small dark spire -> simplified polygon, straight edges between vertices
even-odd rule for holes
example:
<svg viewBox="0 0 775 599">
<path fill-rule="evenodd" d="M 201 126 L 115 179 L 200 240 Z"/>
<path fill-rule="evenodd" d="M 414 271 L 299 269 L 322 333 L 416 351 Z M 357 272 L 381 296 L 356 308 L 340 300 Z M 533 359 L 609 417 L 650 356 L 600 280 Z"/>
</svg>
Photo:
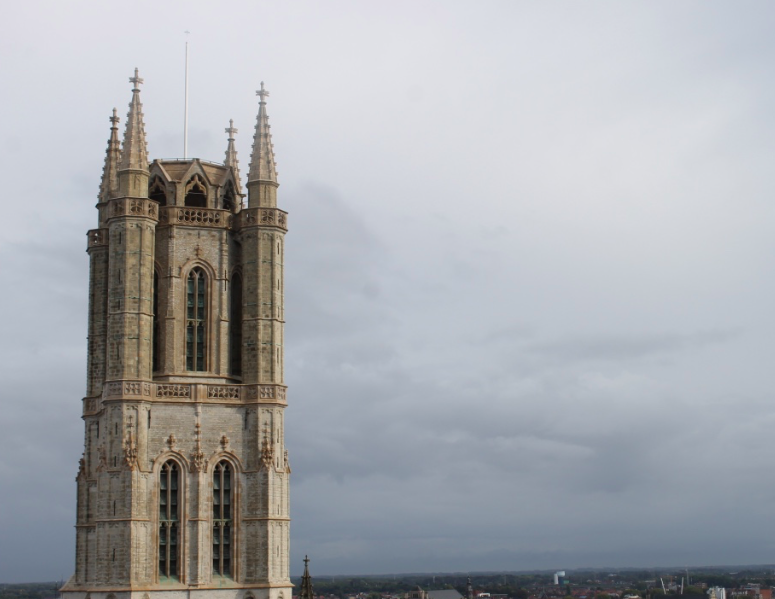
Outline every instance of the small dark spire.
<svg viewBox="0 0 775 599">
<path fill-rule="evenodd" d="M 305 565 L 300 587 L 299 599 L 314 599 L 314 593 L 310 574 L 308 568 L 309 558 L 305 555 L 304 561 Z"/>
</svg>

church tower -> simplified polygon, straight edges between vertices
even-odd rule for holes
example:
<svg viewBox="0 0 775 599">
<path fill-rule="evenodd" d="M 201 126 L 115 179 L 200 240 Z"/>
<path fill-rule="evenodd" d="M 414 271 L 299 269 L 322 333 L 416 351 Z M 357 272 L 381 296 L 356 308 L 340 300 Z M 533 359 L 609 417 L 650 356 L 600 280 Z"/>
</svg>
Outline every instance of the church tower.
<svg viewBox="0 0 775 599">
<path fill-rule="evenodd" d="M 263 84 L 258 92 L 259 106 L 247 183 L 246 207 L 234 143 L 235 127 L 230 123 L 224 163 L 193 159 L 148 161 L 140 91 L 141 80 L 136 69 L 123 140 L 119 145 L 118 118 L 114 109 L 97 206 L 99 227 L 87 232 L 90 263 L 87 390 L 83 403 L 84 449 L 77 478 L 76 570 L 62 590 L 65 599 L 292 599 L 289 572 L 289 468 L 284 439 L 285 385 L 283 371 L 284 288 L 283 263 L 287 213 L 277 207 L 277 175 Z"/>
</svg>

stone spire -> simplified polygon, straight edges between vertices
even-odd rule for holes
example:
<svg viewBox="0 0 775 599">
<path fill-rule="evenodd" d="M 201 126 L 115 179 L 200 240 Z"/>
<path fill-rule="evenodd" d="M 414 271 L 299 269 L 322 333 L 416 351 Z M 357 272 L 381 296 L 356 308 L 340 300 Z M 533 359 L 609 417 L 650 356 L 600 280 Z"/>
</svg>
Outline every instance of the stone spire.
<svg viewBox="0 0 775 599">
<path fill-rule="evenodd" d="M 119 167 L 119 183 L 121 195 L 140 197 L 147 197 L 148 162 L 143 119 L 142 104 L 140 100 L 140 92 L 139 85 L 143 83 L 136 67 L 134 76 L 128 80 L 133 84 L 133 93 L 127 118 Z M 140 177 L 134 176 L 140 174 Z"/>
<path fill-rule="evenodd" d="M 266 103 L 265 99 L 270 93 L 263 88 L 265 83 L 261 82 L 261 89 L 256 92 L 260 99 L 259 110 L 255 132 L 250 164 L 248 180 L 249 202 L 249 207 L 276 207 L 277 172 L 271 135 L 266 110 Z"/>
<path fill-rule="evenodd" d="M 99 203 L 104 203 L 118 195 L 118 167 L 121 154 L 120 144 L 118 136 L 118 127 L 119 119 L 116 108 L 113 108 L 113 113 L 109 120 L 111 123 L 111 132 L 107 147 L 105 160 L 102 177 L 99 190 L 98 199 Z"/>
<path fill-rule="evenodd" d="M 240 179 L 239 168 L 239 162 L 237 158 L 237 152 L 235 146 L 235 140 L 234 135 L 239 131 L 233 127 L 233 120 L 230 119 L 230 126 L 224 130 L 228 135 L 228 143 L 225 157 L 224 166 L 234 168 L 235 178 L 239 186 Z"/>
<path fill-rule="evenodd" d="M 311 578 L 308 568 L 308 563 L 309 561 L 308 556 L 305 555 L 304 564 L 305 562 L 304 573 L 301 580 L 300 589 L 299 599 L 314 599 L 314 595 Z"/>
</svg>

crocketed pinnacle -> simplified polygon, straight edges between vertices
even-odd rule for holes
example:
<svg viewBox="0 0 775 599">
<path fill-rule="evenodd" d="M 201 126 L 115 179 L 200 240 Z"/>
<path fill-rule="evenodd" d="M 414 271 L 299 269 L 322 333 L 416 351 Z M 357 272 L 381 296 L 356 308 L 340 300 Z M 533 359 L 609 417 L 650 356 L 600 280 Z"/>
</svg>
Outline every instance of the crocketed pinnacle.
<svg viewBox="0 0 775 599">
<path fill-rule="evenodd" d="M 134 76 L 128 80 L 133 84 L 132 99 L 129 105 L 130 109 L 128 113 L 124 137 L 119 170 L 133 170 L 148 171 L 147 147 L 145 136 L 142 107 L 139 85 L 143 83 L 136 67 Z"/>
<path fill-rule="evenodd" d="M 106 202 L 112 198 L 117 196 L 118 190 L 118 167 L 121 154 L 120 144 L 118 136 L 118 125 L 119 119 L 116 108 L 113 108 L 113 112 L 110 118 L 111 126 L 111 132 L 107 147 L 105 160 L 102 177 L 100 185 L 98 199 L 100 203 Z"/>
<path fill-rule="evenodd" d="M 312 584 L 311 577 L 309 573 L 308 566 L 309 559 L 305 554 L 304 564 L 305 562 L 304 572 L 301 581 L 299 599 L 314 599 L 314 594 Z"/>
<path fill-rule="evenodd" d="M 277 183 L 277 172 L 272 141 L 266 108 L 265 98 L 270 94 L 263 88 L 265 83 L 261 82 L 261 89 L 256 92 L 260 99 L 257 121 L 254 138 L 248 179 L 248 183 L 256 181 Z"/>
<path fill-rule="evenodd" d="M 237 152 L 235 146 L 235 140 L 234 135 L 239 131 L 233 127 L 233 120 L 229 119 L 230 126 L 224 130 L 228 135 L 228 142 L 224 164 L 226 167 L 230 167 L 234 169 L 235 177 L 238 184 L 240 180 L 239 169 L 239 163 L 237 157 Z"/>
</svg>

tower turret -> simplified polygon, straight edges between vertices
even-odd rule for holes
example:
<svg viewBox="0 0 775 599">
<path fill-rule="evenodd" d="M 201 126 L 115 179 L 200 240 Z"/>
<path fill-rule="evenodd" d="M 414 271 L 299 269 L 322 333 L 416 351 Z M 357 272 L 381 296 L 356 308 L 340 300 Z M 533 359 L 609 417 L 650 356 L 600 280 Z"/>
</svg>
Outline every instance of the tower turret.
<svg viewBox="0 0 775 599">
<path fill-rule="evenodd" d="M 87 394 L 83 401 L 84 447 L 77 478 L 76 573 L 62 589 L 64 599 L 177 599 L 183 595 L 196 599 L 292 599 L 289 572 L 289 464 L 284 442 L 284 410 L 287 404 L 283 373 L 283 259 L 287 214 L 275 207 L 277 183 L 262 89 L 254 155 L 256 162 L 253 190 L 271 190 L 271 204 L 243 209 L 233 121 L 227 130 L 228 144 L 224 163 L 193 159 L 148 161 L 139 85 L 143 82 L 136 69 L 122 147 L 119 151 L 117 119 L 114 111 L 99 196 L 99 228 L 87 232 L 90 261 L 89 346 Z"/>
</svg>

